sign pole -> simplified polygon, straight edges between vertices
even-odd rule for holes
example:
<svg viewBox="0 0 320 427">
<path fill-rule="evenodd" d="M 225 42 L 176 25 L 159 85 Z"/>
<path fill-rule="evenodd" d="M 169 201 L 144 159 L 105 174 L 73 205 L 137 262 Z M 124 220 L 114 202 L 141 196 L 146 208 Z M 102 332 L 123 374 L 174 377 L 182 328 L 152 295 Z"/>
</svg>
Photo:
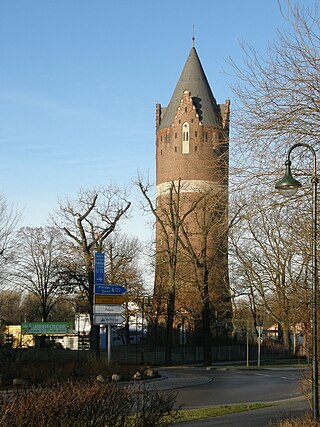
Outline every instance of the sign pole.
<svg viewBox="0 0 320 427">
<path fill-rule="evenodd" d="M 107 344 L 106 348 L 107 352 L 107 362 L 110 366 L 111 360 L 111 326 L 121 324 L 125 319 L 122 313 L 126 310 L 122 305 L 125 301 L 123 294 L 126 293 L 126 288 L 118 284 L 104 284 L 104 253 L 96 252 L 94 262 L 94 284 L 93 307 L 93 325 L 107 325 L 106 333 L 107 335 Z"/>
<path fill-rule="evenodd" d="M 261 337 L 263 329 L 263 327 L 261 326 L 257 326 L 258 334 L 258 366 L 260 366 L 261 352 Z"/>
<path fill-rule="evenodd" d="M 108 365 L 110 365 L 111 361 L 111 324 L 106 325 L 108 326 L 107 331 L 108 331 L 107 338 L 108 341 L 107 346 L 107 357 Z"/>
</svg>

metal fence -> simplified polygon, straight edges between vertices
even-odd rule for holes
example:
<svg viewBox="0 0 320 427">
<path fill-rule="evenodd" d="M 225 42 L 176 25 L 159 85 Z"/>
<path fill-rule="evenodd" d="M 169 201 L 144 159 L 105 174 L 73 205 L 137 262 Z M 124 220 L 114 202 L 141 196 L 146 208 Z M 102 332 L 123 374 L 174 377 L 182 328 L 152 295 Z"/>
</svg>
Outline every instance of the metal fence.
<svg viewBox="0 0 320 427">
<path fill-rule="evenodd" d="M 120 346 L 112 349 L 112 359 L 124 363 L 140 363 L 154 365 L 163 365 L 165 362 L 165 351 L 163 347 L 152 347 L 146 344 L 144 347 L 132 345 L 133 346 Z M 237 361 L 246 364 L 248 359 L 251 364 L 257 361 L 258 350 L 256 346 L 252 345 L 248 346 L 239 344 L 237 345 L 220 345 L 212 347 L 212 363 Z M 172 365 L 189 364 L 194 364 L 203 363 L 203 347 L 199 346 L 181 346 L 172 348 Z M 261 360 L 271 360 L 281 358 L 291 358 L 288 349 L 283 347 L 265 347 L 261 346 Z"/>
<path fill-rule="evenodd" d="M 164 347 L 155 347 L 145 343 L 137 343 L 133 344 L 113 347 L 111 353 L 111 361 L 120 364 L 131 364 L 161 366 L 165 365 L 165 352 Z M 51 348 L 14 349 L 3 347 L 0 350 L 0 360 L 44 360 L 65 359 L 84 360 L 93 356 L 92 351 L 76 350 L 70 350 Z M 252 365 L 257 363 L 258 353 L 258 347 L 255 345 L 229 344 L 231 345 L 212 345 L 212 364 L 226 362 L 241 362 L 245 365 L 248 361 Z M 186 345 L 172 347 L 172 365 L 195 364 L 203 364 L 203 346 L 195 346 Z M 278 359 L 290 359 L 290 353 L 287 348 L 280 346 L 261 346 L 261 365 L 265 361 L 270 361 Z M 107 357 L 106 352 L 102 350 L 100 354 L 103 357 Z"/>
</svg>

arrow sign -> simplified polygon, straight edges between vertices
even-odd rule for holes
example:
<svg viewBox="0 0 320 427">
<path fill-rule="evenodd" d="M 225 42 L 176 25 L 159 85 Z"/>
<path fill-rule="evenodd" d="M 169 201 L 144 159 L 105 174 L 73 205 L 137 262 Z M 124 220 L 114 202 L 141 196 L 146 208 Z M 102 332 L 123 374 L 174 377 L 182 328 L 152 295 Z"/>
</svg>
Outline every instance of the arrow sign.
<svg viewBox="0 0 320 427">
<path fill-rule="evenodd" d="M 96 284 L 95 287 L 95 294 L 107 295 L 121 295 L 125 293 L 126 292 L 126 288 L 120 285 L 112 285 Z"/>
<path fill-rule="evenodd" d="M 94 300 L 96 305 L 97 304 L 105 304 L 103 305 L 114 304 L 121 305 L 125 300 L 123 296 L 121 295 L 95 295 Z"/>
<path fill-rule="evenodd" d="M 103 324 L 107 324 L 114 325 L 123 323 L 124 319 L 125 320 L 124 316 L 120 315 L 109 315 L 99 314 L 95 314 L 93 319 L 93 323 L 96 325 Z"/>
<path fill-rule="evenodd" d="M 115 304 L 107 305 L 103 305 L 99 304 L 93 306 L 94 310 L 94 314 L 114 314 L 120 315 L 124 313 L 126 308 L 121 305 L 113 305 Z"/>
<path fill-rule="evenodd" d="M 104 253 L 102 252 L 95 252 L 94 255 L 94 283 L 104 284 Z"/>
</svg>

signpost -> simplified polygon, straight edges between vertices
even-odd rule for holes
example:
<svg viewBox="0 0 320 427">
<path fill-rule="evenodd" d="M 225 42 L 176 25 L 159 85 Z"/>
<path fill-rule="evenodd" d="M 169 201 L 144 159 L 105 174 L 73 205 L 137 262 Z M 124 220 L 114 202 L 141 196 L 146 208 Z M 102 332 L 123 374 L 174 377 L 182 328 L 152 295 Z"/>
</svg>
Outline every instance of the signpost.
<svg viewBox="0 0 320 427">
<path fill-rule="evenodd" d="M 122 305 L 125 300 L 123 294 L 126 292 L 126 288 L 117 284 L 104 284 L 104 253 L 100 252 L 95 252 L 94 257 L 94 281 L 93 320 L 93 324 L 98 325 L 102 324 L 107 325 L 108 335 L 108 364 L 111 360 L 111 325 L 117 325 L 122 323 L 125 319 L 122 313 L 126 310 Z"/>
<path fill-rule="evenodd" d="M 95 287 L 95 294 L 104 295 L 121 295 L 125 293 L 126 292 L 126 288 L 122 287 L 124 286 L 118 285 L 96 284 Z"/>
<path fill-rule="evenodd" d="M 121 315 L 107 314 L 95 314 L 94 317 L 94 323 L 97 324 L 104 324 L 109 325 L 122 324 L 125 319 L 125 317 Z"/>
<path fill-rule="evenodd" d="M 94 301 L 96 305 L 99 304 L 104 304 L 102 305 L 110 304 L 114 304 L 119 305 L 123 304 L 125 300 L 123 296 L 121 295 L 101 295 L 97 294 L 95 295 L 95 299 Z"/>
<path fill-rule="evenodd" d="M 104 253 L 102 252 L 95 252 L 94 255 L 94 283 L 97 284 L 103 284 L 104 282 Z"/>
<path fill-rule="evenodd" d="M 95 304 L 93 308 L 94 308 L 94 314 L 123 314 L 125 311 L 125 307 L 121 305 L 111 304 L 109 305 Z"/>
</svg>

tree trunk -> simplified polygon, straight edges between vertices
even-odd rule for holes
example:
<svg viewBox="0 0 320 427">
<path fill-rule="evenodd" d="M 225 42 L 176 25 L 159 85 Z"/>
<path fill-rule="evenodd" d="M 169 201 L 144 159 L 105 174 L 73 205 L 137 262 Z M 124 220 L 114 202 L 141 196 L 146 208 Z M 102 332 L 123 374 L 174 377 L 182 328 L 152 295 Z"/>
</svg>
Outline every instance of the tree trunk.
<svg viewBox="0 0 320 427">
<path fill-rule="evenodd" d="M 91 325 L 90 336 L 90 347 L 95 353 L 98 359 L 100 356 L 100 326 L 98 325 L 94 325 L 93 322 L 93 309 L 94 287 L 94 273 L 91 267 L 91 263 L 88 265 L 87 263 L 88 273 L 89 295 L 90 318 Z"/>
<path fill-rule="evenodd" d="M 283 344 L 286 349 L 287 347 L 289 358 L 291 355 L 291 345 L 290 332 L 290 328 L 286 325 L 282 325 L 283 337 Z"/>
<path fill-rule="evenodd" d="M 204 366 L 211 366 L 212 362 L 212 340 L 210 326 L 210 310 L 208 302 L 204 304 L 204 306 L 202 312 L 203 337 L 203 341 L 204 359 L 203 364 L 204 362 Z"/>
<path fill-rule="evenodd" d="M 174 314 L 175 298 L 175 294 L 172 292 L 170 292 L 168 298 L 167 316 L 166 331 L 165 353 L 165 363 L 168 367 L 172 365 L 172 342 L 173 328 Z"/>
<path fill-rule="evenodd" d="M 208 285 L 208 272 L 206 269 L 204 275 L 203 298 L 202 319 L 203 335 L 203 339 L 204 361 L 204 366 L 210 366 L 212 363 L 212 344 L 211 327 L 210 329 L 211 324 L 210 320 L 211 316 L 210 315 L 210 307 Z"/>
</svg>

